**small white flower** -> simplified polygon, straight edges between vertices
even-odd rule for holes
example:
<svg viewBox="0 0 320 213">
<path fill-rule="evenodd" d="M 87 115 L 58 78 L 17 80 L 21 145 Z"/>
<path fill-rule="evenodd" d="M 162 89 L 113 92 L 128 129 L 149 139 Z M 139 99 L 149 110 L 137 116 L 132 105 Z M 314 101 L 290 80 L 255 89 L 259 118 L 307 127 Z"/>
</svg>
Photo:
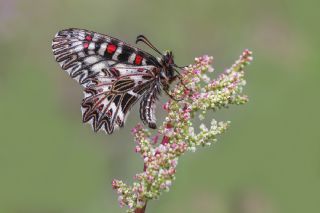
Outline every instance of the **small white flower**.
<svg viewBox="0 0 320 213">
<path fill-rule="evenodd" d="M 131 201 L 128 203 L 128 207 L 131 208 L 134 206 L 133 203 L 133 201 Z"/>
<path fill-rule="evenodd" d="M 202 79 L 205 83 L 209 83 L 210 82 L 210 78 L 205 74 L 202 75 Z"/>
<path fill-rule="evenodd" d="M 194 146 L 190 147 L 188 147 L 188 150 L 192 152 L 195 152 L 196 151 L 196 147 Z"/>
<path fill-rule="evenodd" d="M 167 149 L 167 147 L 162 144 L 160 144 L 159 147 L 158 147 L 160 152 L 165 152 Z"/>
<path fill-rule="evenodd" d="M 176 167 L 178 163 L 178 158 L 176 158 L 171 161 L 171 165 L 174 167 Z"/>
<path fill-rule="evenodd" d="M 194 127 L 189 127 L 189 136 L 190 134 L 193 138 L 195 134 L 194 131 Z"/>
<path fill-rule="evenodd" d="M 200 115 L 198 116 L 200 120 L 204 120 L 205 118 L 204 113 L 200 113 L 202 114 L 198 114 Z"/>
<path fill-rule="evenodd" d="M 191 80 L 195 83 L 201 82 L 199 81 L 201 80 L 197 77 L 195 77 Z"/>
<path fill-rule="evenodd" d="M 199 128 L 203 131 L 208 131 L 208 128 L 204 125 L 206 124 L 201 123 Z"/>
<path fill-rule="evenodd" d="M 141 208 L 142 207 L 145 205 L 145 202 L 140 200 L 137 201 L 137 206 Z"/>
<path fill-rule="evenodd" d="M 210 73 L 214 71 L 214 68 L 211 66 L 208 67 L 208 72 L 210 72 Z"/>
<path fill-rule="evenodd" d="M 161 168 L 158 173 L 160 175 L 162 175 L 164 172 L 163 168 L 162 170 Z"/>
<path fill-rule="evenodd" d="M 146 158 L 145 156 L 144 161 L 146 164 L 149 160 L 149 158 L 147 157 Z"/>
<path fill-rule="evenodd" d="M 217 121 L 214 119 L 212 119 L 211 124 L 211 126 L 216 126 L 217 125 Z"/>
</svg>

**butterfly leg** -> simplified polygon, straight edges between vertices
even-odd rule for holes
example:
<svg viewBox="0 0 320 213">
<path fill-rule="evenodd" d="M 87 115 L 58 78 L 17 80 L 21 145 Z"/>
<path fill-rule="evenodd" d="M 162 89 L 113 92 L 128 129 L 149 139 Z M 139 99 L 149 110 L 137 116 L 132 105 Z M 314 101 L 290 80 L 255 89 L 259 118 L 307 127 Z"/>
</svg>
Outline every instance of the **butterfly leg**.
<svg viewBox="0 0 320 213">
<path fill-rule="evenodd" d="M 164 88 L 164 90 L 169 97 L 175 101 L 177 101 L 178 102 L 184 100 L 181 98 L 182 99 L 178 99 L 173 96 L 169 93 L 169 88 Z"/>
</svg>

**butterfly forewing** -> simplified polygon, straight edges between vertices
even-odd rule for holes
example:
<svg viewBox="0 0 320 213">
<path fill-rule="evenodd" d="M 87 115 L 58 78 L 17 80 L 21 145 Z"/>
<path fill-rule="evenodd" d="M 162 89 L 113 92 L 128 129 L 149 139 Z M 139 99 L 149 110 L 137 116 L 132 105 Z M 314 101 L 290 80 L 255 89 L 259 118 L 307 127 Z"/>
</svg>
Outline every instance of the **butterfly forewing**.
<svg viewBox="0 0 320 213">
<path fill-rule="evenodd" d="M 148 101 L 150 97 L 155 98 L 155 91 L 161 91 L 157 88 L 157 77 L 159 64 L 156 58 L 149 54 L 137 48 L 131 46 L 119 40 L 106 35 L 79 29 L 67 29 L 57 33 L 53 40 L 52 47 L 56 60 L 65 71 L 74 79 L 84 86 L 85 97 L 82 102 L 82 106 L 83 122 L 89 122 L 95 131 L 102 129 L 111 134 L 115 128 L 123 126 L 127 115 L 133 105 L 143 96 L 143 104 L 140 105 L 151 107 L 150 109 L 154 109 L 152 105 L 155 101 Z M 142 120 L 147 123 L 150 119 L 154 124 L 154 119 L 147 115 L 141 115 Z M 140 110 L 146 113 L 151 110 Z M 154 95 L 146 95 L 150 93 Z"/>
</svg>

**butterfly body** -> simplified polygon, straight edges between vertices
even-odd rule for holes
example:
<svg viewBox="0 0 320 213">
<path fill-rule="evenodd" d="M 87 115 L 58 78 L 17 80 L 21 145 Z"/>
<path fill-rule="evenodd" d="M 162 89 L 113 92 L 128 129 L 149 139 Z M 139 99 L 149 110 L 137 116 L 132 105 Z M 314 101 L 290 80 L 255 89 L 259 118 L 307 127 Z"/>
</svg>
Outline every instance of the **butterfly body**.
<svg viewBox="0 0 320 213">
<path fill-rule="evenodd" d="M 53 39 L 52 48 L 56 60 L 67 73 L 84 87 L 84 92 L 85 96 L 82 102 L 81 106 L 83 118 L 83 122 L 90 122 L 95 132 L 103 128 L 110 135 L 115 128 L 124 126 L 125 120 L 131 108 L 136 102 L 140 100 L 140 119 L 151 128 L 156 128 L 155 108 L 155 104 L 162 90 L 167 91 L 171 82 L 176 78 L 174 71 L 174 62 L 172 52 L 167 52 L 159 58 L 115 38 L 98 33 L 80 29 L 73 29 L 60 30 Z M 149 41 L 143 36 L 137 36 L 137 42 L 142 41 L 159 53 Z"/>
</svg>

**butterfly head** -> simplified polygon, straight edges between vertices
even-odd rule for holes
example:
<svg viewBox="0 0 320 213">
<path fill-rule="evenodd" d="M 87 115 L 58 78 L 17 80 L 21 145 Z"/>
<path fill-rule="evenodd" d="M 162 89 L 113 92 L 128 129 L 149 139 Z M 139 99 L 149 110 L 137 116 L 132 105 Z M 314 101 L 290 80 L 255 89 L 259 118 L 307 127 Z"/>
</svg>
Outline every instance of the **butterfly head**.
<svg viewBox="0 0 320 213">
<path fill-rule="evenodd" d="M 162 56 L 162 57 L 161 61 L 164 69 L 165 70 L 165 74 L 167 78 L 172 79 L 174 76 L 174 68 L 175 64 L 174 61 L 174 57 L 172 51 L 165 51 L 165 52 Z"/>
<path fill-rule="evenodd" d="M 174 64 L 174 57 L 172 51 L 166 51 L 162 54 L 145 36 L 141 35 L 139 35 L 138 37 L 137 35 L 136 43 L 141 42 L 145 43 L 147 45 L 156 52 L 161 55 L 161 58 L 157 58 L 163 70 L 161 73 L 162 78 L 170 82 L 174 79 L 175 75 L 174 76 L 175 69 L 173 68 L 178 66 Z"/>
<path fill-rule="evenodd" d="M 174 57 L 172 51 L 166 50 L 163 55 L 163 60 L 166 64 L 171 65 L 175 64 L 174 63 L 174 59 L 173 61 Z"/>
</svg>

